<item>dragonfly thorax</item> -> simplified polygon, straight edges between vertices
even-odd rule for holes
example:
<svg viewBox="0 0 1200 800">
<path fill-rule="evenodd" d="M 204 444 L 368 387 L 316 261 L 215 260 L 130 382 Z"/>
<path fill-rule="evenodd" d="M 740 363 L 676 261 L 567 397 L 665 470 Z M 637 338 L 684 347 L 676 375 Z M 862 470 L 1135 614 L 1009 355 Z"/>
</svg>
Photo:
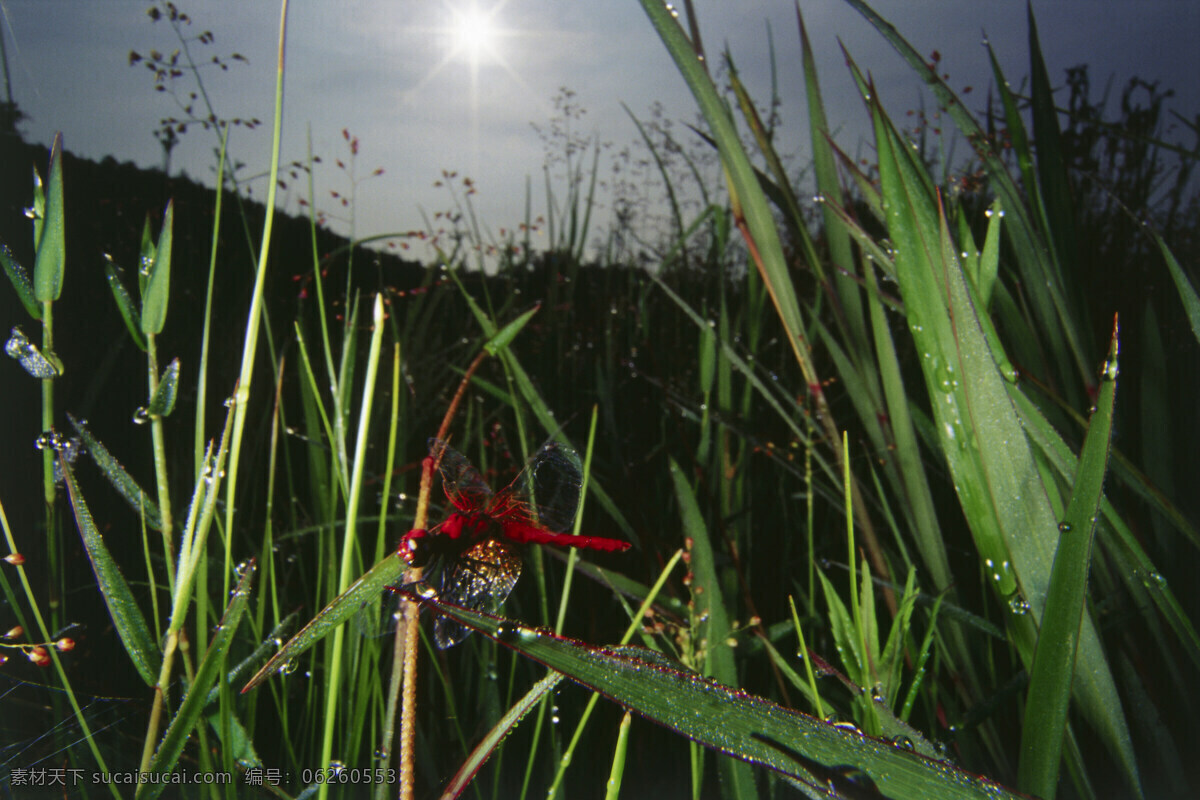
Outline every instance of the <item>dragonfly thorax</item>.
<svg viewBox="0 0 1200 800">
<path fill-rule="evenodd" d="M 420 529 L 411 530 L 403 537 L 399 550 L 406 563 L 415 568 L 425 567 L 434 556 L 457 556 L 473 544 L 498 532 L 499 525 L 490 517 L 483 514 L 467 514 L 455 513 L 431 531 Z"/>
</svg>

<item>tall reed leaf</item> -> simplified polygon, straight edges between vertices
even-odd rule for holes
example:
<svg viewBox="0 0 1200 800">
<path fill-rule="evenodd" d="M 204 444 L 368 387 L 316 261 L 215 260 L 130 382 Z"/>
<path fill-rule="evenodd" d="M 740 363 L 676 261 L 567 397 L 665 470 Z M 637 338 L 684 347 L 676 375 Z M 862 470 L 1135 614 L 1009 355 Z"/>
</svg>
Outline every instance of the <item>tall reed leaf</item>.
<svg viewBox="0 0 1200 800">
<path fill-rule="evenodd" d="M 1024 195 L 1008 173 L 998 150 L 991 146 L 987 133 L 957 96 L 907 40 L 863 0 L 845 0 L 848 4 L 860 12 L 909 64 L 915 74 L 926 83 L 979 156 L 987 170 L 991 185 L 1009 216 L 1006 230 L 1017 257 L 1016 262 L 1025 285 L 1043 287 L 1045 291 L 1032 292 L 1028 299 L 1043 331 L 1043 342 L 1054 351 L 1054 373 L 1064 380 L 1072 366 L 1083 382 L 1091 381 L 1090 368 L 1084 355 L 1075 323 L 1069 313 L 1061 284 L 1061 276 L 1036 215 L 1024 203 Z M 1002 75 L 997 74 L 1000 91 L 1006 86 Z M 1078 385 L 1070 380 L 1065 384 L 1068 389 Z M 1010 115 L 1008 122 L 1012 128 L 1015 122 Z M 1029 191 L 1037 191 L 1035 183 Z"/>
<path fill-rule="evenodd" d="M 982 329 L 939 205 L 925 191 L 928 182 L 907 143 L 896 132 L 876 99 L 872 103 L 889 235 L 896 246 L 896 267 L 909 325 L 919 354 L 942 451 L 977 547 L 1000 599 L 1008 605 L 1010 631 L 1025 663 L 1033 659 L 1034 626 L 1042 620 L 1058 527 L 1028 441 Z M 1139 785 L 1131 741 L 1107 661 L 1089 615 L 1083 621 L 1075 689 L 1082 710 L 1120 762 L 1132 786 Z M 1032 610 L 1032 621 L 1026 618 L 1025 608 Z"/>
<path fill-rule="evenodd" d="M 1182 269 L 1179 263 L 1160 235 L 1154 231 L 1153 237 L 1163 256 L 1188 318 L 1194 336 L 1200 343 L 1200 296 Z"/>
</svg>

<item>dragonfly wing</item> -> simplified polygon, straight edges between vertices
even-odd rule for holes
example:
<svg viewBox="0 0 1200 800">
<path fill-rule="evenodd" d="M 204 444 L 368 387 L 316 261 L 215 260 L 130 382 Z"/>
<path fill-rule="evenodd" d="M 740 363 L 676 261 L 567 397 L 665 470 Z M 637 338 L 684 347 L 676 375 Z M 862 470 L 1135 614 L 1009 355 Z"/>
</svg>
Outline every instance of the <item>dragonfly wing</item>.
<svg viewBox="0 0 1200 800">
<path fill-rule="evenodd" d="M 486 507 L 492 496 L 491 490 L 478 471 L 466 457 L 442 440 L 435 437 L 428 440 L 430 455 L 438 466 L 446 496 L 460 512 L 473 512 L 481 510 Z"/>
<path fill-rule="evenodd" d="M 439 600 L 477 611 L 496 613 L 514 587 L 522 569 L 522 560 L 519 550 L 514 546 L 499 539 L 484 539 L 471 546 L 456 560 L 448 566 L 439 595 Z M 446 649 L 460 642 L 470 633 L 469 629 L 447 616 L 439 616 L 435 624 L 434 635 L 438 649 Z"/>
<path fill-rule="evenodd" d="M 499 519 L 507 518 L 525 519 L 544 529 L 554 532 L 564 531 L 572 526 L 577 512 L 582 476 L 581 462 L 574 450 L 551 442 L 536 453 L 525 468 L 510 485 L 492 500 L 490 514 Z"/>
</svg>

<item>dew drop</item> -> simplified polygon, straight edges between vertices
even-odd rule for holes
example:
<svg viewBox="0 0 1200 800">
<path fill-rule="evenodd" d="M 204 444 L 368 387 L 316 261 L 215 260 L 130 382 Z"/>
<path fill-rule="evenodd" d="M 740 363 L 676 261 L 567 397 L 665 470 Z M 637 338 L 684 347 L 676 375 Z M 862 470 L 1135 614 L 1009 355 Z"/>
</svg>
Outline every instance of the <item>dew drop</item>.
<svg viewBox="0 0 1200 800">
<path fill-rule="evenodd" d="M 1014 595 L 1008 602 L 1010 610 L 1014 615 L 1021 616 L 1028 614 L 1031 609 L 1030 603 L 1019 595 Z"/>
</svg>

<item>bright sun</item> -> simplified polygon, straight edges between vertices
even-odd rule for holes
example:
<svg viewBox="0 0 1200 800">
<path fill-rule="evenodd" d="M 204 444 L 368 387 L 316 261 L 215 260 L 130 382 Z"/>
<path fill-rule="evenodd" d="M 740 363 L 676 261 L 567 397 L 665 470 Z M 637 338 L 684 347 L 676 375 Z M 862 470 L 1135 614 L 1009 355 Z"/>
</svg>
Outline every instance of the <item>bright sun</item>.
<svg viewBox="0 0 1200 800">
<path fill-rule="evenodd" d="M 495 11 L 483 12 L 474 3 L 463 9 L 451 9 L 454 15 L 453 32 L 453 48 L 455 57 L 464 58 L 476 64 L 483 60 L 496 58 L 497 29 L 493 19 Z"/>
</svg>

